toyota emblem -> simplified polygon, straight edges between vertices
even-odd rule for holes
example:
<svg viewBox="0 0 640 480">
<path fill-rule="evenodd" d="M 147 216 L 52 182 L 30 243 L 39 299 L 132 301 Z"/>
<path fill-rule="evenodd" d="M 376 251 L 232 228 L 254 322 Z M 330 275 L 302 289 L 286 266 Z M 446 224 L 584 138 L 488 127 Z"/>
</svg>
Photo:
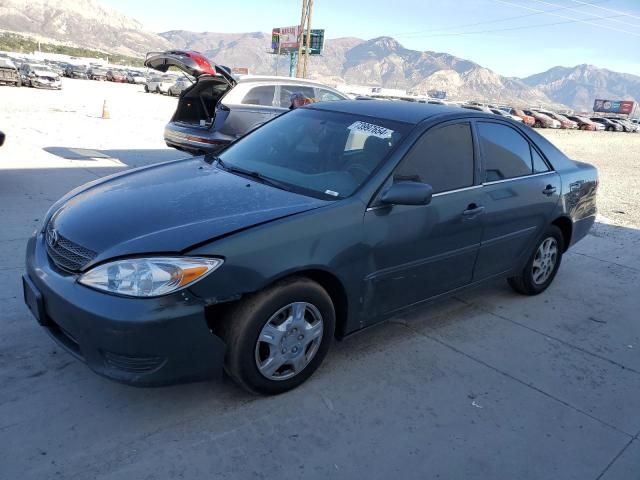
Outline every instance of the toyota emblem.
<svg viewBox="0 0 640 480">
<path fill-rule="evenodd" d="M 58 234 L 56 230 L 52 228 L 51 228 L 47 230 L 46 235 L 46 241 L 48 245 L 52 248 L 57 244 L 58 240 Z"/>
</svg>

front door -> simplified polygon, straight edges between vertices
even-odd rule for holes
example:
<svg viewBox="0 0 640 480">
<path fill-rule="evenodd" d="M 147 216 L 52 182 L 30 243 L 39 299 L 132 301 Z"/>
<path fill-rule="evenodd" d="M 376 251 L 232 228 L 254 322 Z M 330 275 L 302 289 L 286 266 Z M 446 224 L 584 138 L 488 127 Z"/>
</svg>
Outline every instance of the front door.
<svg viewBox="0 0 640 480">
<path fill-rule="evenodd" d="M 394 181 L 417 181 L 430 184 L 435 192 L 429 205 L 419 206 L 394 205 L 390 206 L 377 205 L 375 200 L 365 214 L 364 225 L 365 238 L 370 249 L 368 271 L 365 281 L 365 311 L 372 316 L 384 315 L 470 283 L 481 238 L 482 208 L 478 208 L 481 186 L 477 185 L 471 129 L 469 122 L 454 122 L 431 128 L 417 142 L 398 166 L 388 184 Z"/>
</svg>

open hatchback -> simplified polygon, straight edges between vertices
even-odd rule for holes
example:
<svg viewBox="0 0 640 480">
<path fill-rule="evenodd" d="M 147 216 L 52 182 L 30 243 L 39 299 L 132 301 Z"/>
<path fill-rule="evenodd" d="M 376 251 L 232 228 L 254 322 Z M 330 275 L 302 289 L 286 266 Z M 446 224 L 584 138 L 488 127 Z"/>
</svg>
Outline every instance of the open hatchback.
<svg viewBox="0 0 640 480">
<path fill-rule="evenodd" d="M 276 116 L 288 111 L 291 95 L 298 92 L 318 101 L 341 100 L 348 99 L 345 95 L 322 84 L 308 80 L 295 78 L 241 75 L 235 76 L 230 73 L 228 68 L 215 64 L 198 52 L 174 50 L 160 53 L 152 52 L 146 55 L 145 66 L 165 73 L 172 67 L 177 68 L 196 80 L 180 94 L 176 110 L 172 118 L 165 128 L 164 137 L 167 145 L 196 155 L 214 152 L 243 136 Z"/>
</svg>

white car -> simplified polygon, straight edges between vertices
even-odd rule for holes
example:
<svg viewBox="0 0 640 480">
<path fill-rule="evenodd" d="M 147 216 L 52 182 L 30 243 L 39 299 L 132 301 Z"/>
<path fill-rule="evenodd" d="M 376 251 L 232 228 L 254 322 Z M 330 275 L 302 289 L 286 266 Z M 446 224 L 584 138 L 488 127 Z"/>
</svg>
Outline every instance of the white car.
<svg viewBox="0 0 640 480">
<path fill-rule="evenodd" d="M 177 78 L 172 76 L 166 75 L 158 76 L 153 76 L 148 79 L 145 85 L 145 92 L 150 93 L 162 93 L 167 94 L 170 87 L 174 85 Z"/>
<path fill-rule="evenodd" d="M 140 72 L 134 71 L 128 71 L 126 75 L 126 79 L 127 83 L 136 84 L 146 84 L 147 80 L 145 76 Z"/>
</svg>

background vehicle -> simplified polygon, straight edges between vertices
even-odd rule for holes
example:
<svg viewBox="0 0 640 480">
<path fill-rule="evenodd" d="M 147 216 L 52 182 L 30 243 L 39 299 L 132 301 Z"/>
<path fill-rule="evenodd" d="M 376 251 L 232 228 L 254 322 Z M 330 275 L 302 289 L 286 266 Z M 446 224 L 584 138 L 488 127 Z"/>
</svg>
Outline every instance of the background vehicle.
<svg viewBox="0 0 640 480">
<path fill-rule="evenodd" d="M 545 114 L 535 110 L 524 110 L 524 113 L 534 118 L 535 120 L 533 127 L 540 128 L 552 128 L 557 129 L 561 128 L 560 122 L 550 117 Z"/>
<path fill-rule="evenodd" d="M 551 118 L 560 122 L 560 127 L 563 129 L 577 129 L 579 125 L 575 122 L 562 115 L 548 110 L 536 109 L 536 111 L 545 115 Z"/>
<path fill-rule="evenodd" d="M 506 278 L 513 289 L 524 295 L 539 295 L 552 284 L 566 250 L 586 236 L 596 217 L 597 170 L 588 164 L 571 161 L 535 131 L 493 115 L 461 109 L 405 102 L 349 101 L 319 103 L 289 112 L 264 125 L 220 153 L 219 158 L 192 158 L 130 171 L 82 186 L 55 204 L 27 245 L 24 297 L 34 315 L 61 346 L 101 375 L 132 384 L 153 385 L 212 377 L 223 368 L 245 389 L 264 394 L 282 393 L 306 381 L 322 362 L 335 336 L 342 337 L 432 299 L 499 278 Z"/>
<path fill-rule="evenodd" d="M 637 126 L 630 122 L 629 122 L 625 119 L 614 117 L 605 117 L 618 125 L 622 126 L 624 132 L 632 133 L 636 132 L 637 128 Z"/>
<path fill-rule="evenodd" d="M 174 84 L 168 89 L 167 94 L 170 96 L 177 96 L 181 94 L 181 93 L 192 85 L 194 83 L 185 78 L 178 78 Z"/>
<path fill-rule="evenodd" d="M 40 64 L 24 63 L 21 67 L 22 84 L 27 86 L 36 88 L 55 89 L 60 90 L 62 87 L 60 76 L 55 72 L 51 70 L 45 65 Z"/>
<path fill-rule="evenodd" d="M 476 104 L 464 104 L 460 106 L 466 109 L 478 111 L 491 114 L 492 113 L 494 113 L 487 107 L 482 105 Z"/>
<path fill-rule="evenodd" d="M 608 131 L 623 132 L 624 128 L 620 125 L 606 118 L 602 117 L 590 117 L 591 121 L 595 122 L 604 126 L 605 130 Z"/>
<path fill-rule="evenodd" d="M 10 59 L 0 58 L 0 84 L 15 85 L 13 86 L 20 87 L 22 84 L 22 82 L 20 73 L 15 65 Z"/>
<path fill-rule="evenodd" d="M 242 76 L 234 77 L 227 69 L 212 63 L 198 52 L 170 51 L 169 52 L 148 54 L 144 66 L 164 72 L 173 66 L 180 69 L 197 80 L 195 84 L 187 89 L 181 96 L 174 114 L 165 129 L 164 136 L 166 145 L 195 154 L 213 152 L 232 142 L 271 119 L 289 110 L 292 93 L 300 93 L 319 102 L 349 99 L 346 95 L 320 83 L 309 80 L 283 77 L 257 76 Z"/>
<path fill-rule="evenodd" d="M 119 70 L 113 69 L 107 71 L 106 76 L 106 80 L 109 81 L 113 82 L 124 83 L 126 80 L 124 73 Z"/>
<path fill-rule="evenodd" d="M 574 115 L 567 115 L 567 118 L 577 123 L 579 129 L 582 130 L 594 131 L 599 130 L 604 130 L 604 126 L 596 123 L 592 121 L 586 117 Z"/>
<path fill-rule="evenodd" d="M 126 76 L 126 80 L 128 83 L 135 84 L 145 84 L 147 80 L 143 73 L 138 71 L 128 70 Z"/>
<path fill-rule="evenodd" d="M 532 126 L 535 124 L 535 118 L 532 116 L 525 114 L 521 109 L 511 108 L 509 111 L 509 113 L 522 119 L 522 120 L 525 125 Z"/>
<path fill-rule="evenodd" d="M 510 119 L 517 122 L 523 122 L 523 119 L 515 115 L 508 113 L 503 110 L 495 108 L 489 108 L 490 112 L 496 115 Z"/>
<path fill-rule="evenodd" d="M 146 81 L 145 88 L 145 92 L 150 93 L 167 93 L 169 89 L 176 81 L 176 77 L 169 75 L 156 75 L 151 77 Z"/>
<path fill-rule="evenodd" d="M 69 78 L 84 79 L 88 79 L 87 72 L 87 68 L 82 65 L 70 65 L 65 69 L 64 76 Z"/>
<path fill-rule="evenodd" d="M 89 79 L 94 80 L 104 81 L 106 80 L 107 70 L 103 68 L 99 67 L 91 67 L 91 68 L 87 70 L 87 75 Z"/>
</svg>

